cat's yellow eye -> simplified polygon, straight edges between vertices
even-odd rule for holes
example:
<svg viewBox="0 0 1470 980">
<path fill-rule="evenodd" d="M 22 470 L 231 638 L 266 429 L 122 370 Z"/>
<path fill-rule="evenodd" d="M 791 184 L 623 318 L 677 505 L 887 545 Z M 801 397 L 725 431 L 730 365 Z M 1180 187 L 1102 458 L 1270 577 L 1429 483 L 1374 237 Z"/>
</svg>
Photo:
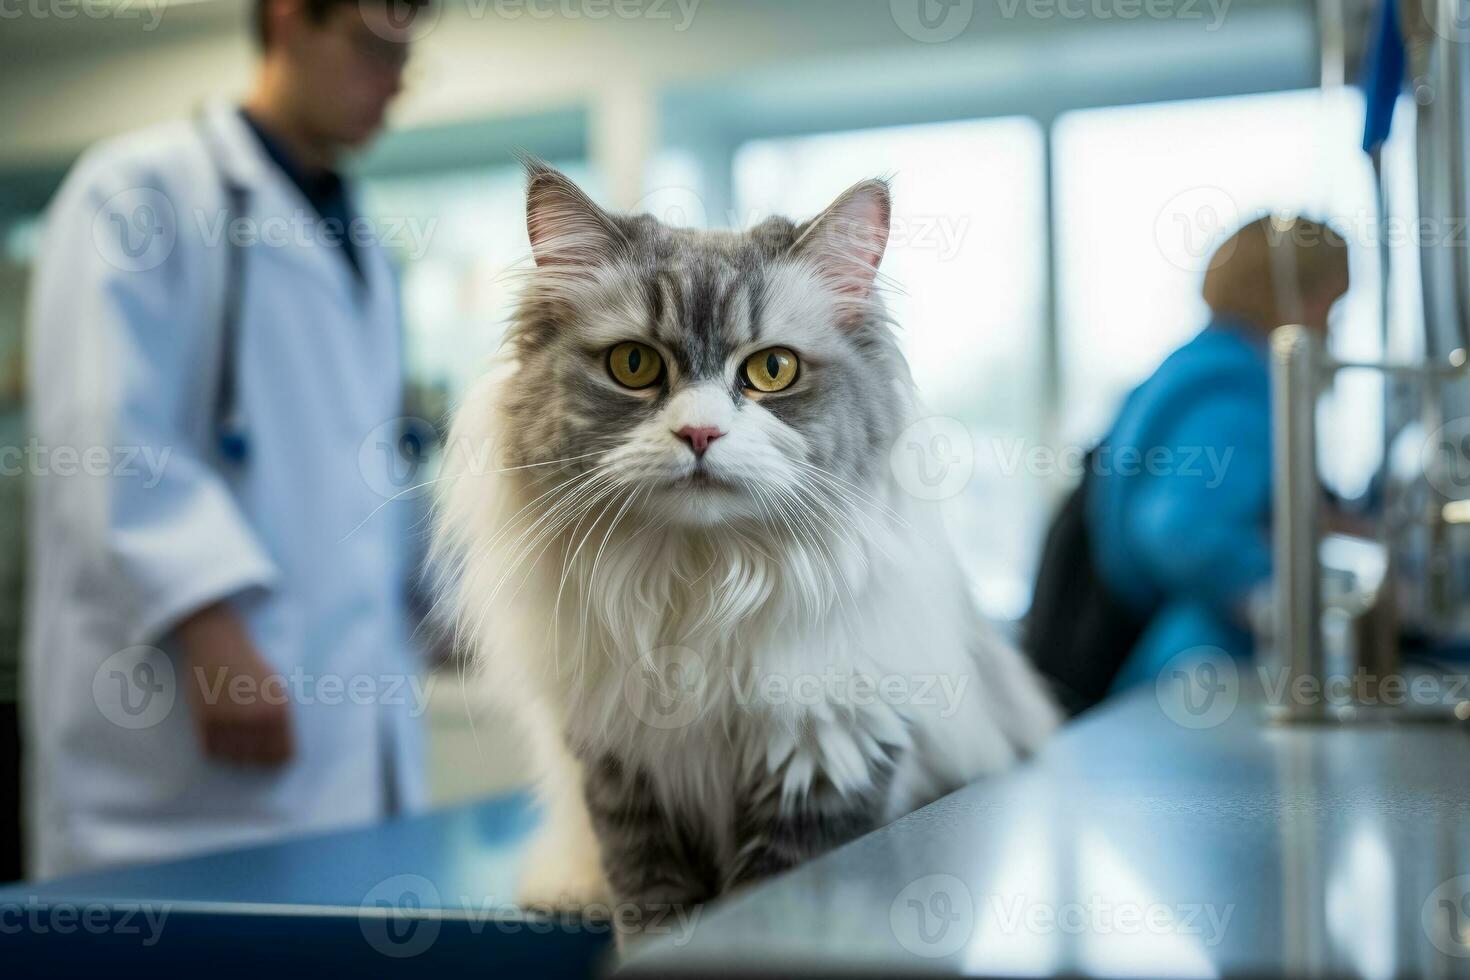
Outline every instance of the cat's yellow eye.
<svg viewBox="0 0 1470 980">
<path fill-rule="evenodd" d="M 631 389 L 644 389 L 655 383 L 661 375 L 663 364 L 660 354 L 648 345 L 636 342 L 622 342 L 610 349 L 608 356 L 608 371 L 617 382 Z"/>
<path fill-rule="evenodd" d="M 798 359 L 791 350 L 780 347 L 772 347 L 758 352 L 747 358 L 743 366 L 744 380 L 751 388 L 764 393 L 778 392 L 790 386 L 796 379 L 798 372 Z"/>
</svg>

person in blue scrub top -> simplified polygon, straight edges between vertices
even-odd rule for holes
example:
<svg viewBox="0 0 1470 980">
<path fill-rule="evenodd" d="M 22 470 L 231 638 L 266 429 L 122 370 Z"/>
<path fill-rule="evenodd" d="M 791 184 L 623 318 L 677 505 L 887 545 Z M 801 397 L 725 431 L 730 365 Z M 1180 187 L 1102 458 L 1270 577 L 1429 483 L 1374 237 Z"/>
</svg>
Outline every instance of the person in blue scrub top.
<svg viewBox="0 0 1470 980">
<path fill-rule="evenodd" d="M 1214 647 L 1240 658 L 1253 652 L 1247 609 L 1271 577 L 1271 436 L 1267 336 L 1278 325 L 1295 322 L 1326 332 L 1329 311 L 1349 287 L 1347 247 L 1330 227 L 1314 221 L 1264 218 L 1243 226 L 1216 251 L 1204 278 L 1203 295 L 1212 317 L 1200 334 L 1167 357 L 1157 370 L 1131 393 L 1094 458 L 1086 518 L 1098 574 L 1114 595 L 1147 625 L 1112 685 L 1115 691 L 1153 680 L 1173 656 L 1196 647 Z"/>
</svg>

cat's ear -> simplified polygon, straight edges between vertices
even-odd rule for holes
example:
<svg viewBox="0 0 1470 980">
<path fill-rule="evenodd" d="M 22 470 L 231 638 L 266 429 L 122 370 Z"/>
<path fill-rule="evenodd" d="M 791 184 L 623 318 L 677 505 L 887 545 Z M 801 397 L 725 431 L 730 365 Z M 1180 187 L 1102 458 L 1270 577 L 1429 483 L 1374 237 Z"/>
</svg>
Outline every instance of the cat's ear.
<svg viewBox="0 0 1470 980">
<path fill-rule="evenodd" d="M 891 206 L 888 184 L 883 180 L 871 179 L 860 182 L 841 194 L 827 209 L 799 229 L 792 253 L 806 257 L 815 263 L 822 277 L 830 282 L 834 289 L 858 301 L 865 300 L 872 289 L 889 237 Z"/>
<path fill-rule="evenodd" d="M 528 158 L 523 161 L 527 172 L 527 228 L 535 262 L 538 267 L 557 266 L 587 266 L 603 261 L 626 241 L 608 214 L 600 208 L 569 178 L 554 168 L 538 160 Z"/>
</svg>

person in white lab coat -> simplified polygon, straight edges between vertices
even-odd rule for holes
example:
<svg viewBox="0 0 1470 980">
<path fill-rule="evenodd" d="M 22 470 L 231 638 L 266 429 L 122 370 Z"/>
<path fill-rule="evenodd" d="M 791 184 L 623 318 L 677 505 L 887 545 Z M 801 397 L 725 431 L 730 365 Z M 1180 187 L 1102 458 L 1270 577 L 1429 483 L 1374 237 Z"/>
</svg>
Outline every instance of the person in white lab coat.
<svg viewBox="0 0 1470 980">
<path fill-rule="evenodd" d="M 423 779 L 416 723 L 425 698 L 404 609 L 412 529 L 388 499 L 402 390 L 399 311 L 390 267 L 334 171 L 341 154 L 373 136 L 399 86 L 412 25 L 397 0 L 257 0 L 261 62 L 248 100 L 95 146 L 75 165 L 50 209 L 32 291 L 29 341 L 33 471 L 37 472 L 24 666 L 32 878 L 231 847 L 276 836 L 373 821 L 420 805 Z"/>
</svg>

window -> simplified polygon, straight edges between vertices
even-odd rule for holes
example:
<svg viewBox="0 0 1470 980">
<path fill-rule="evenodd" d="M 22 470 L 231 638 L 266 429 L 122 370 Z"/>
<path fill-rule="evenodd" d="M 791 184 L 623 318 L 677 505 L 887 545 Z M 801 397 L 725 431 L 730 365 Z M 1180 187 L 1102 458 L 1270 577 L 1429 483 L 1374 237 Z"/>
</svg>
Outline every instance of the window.
<svg viewBox="0 0 1470 980">
<path fill-rule="evenodd" d="M 1374 194 L 1370 164 L 1360 149 L 1364 108 L 1355 91 L 1333 92 L 1308 91 L 1079 111 L 1060 116 L 1054 130 L 1059 335 L 1063 394 L 1061 429 L 1067 443 L 1089 443 L 1103 436 L 1124 396 L 1170 352 L 1204 326 L 1209 314 L 1199 294 L 1209 255 L 1239 224 L 1272 210 L 1327 216 L 1346 236 L 1351 247 L 1353 288 L 1337 309 L 1331 344 L 1340 355 L 1375 359 L 1381 355 Z M 1339 422 L 1323 430 L 1324 474 L 1347 491 L 1362 490 L 1381 452 L 1382 378 L 1363 371 L 1340 376 L 1333 410 Z"/>
<path fill-rule="evenodd" d="M 431 412 L 446 409 L 484 369 L 488 358 L 499 346 L 518 291 L 516 272 L 529 266 L 531 251 L 525 225 L 525 175 L 519 164 L 491 169 L 376 179 L 365 186 L 364 210 L 375 222 L 400 272 L 410 401 Z M 555 164 L 584 187 L 595 188 L 582 164 Z"/>
<path fill-rule="evenodd" d="M 773 212 L 806 218 L 820 211 L 842 190 L 863 178 L 891 175 L 894 207 L 890 245 L 880 271 L 896 287 L 887 298 L 899 327 L 899 337 L 928 410 L 959 421 L 973 445 L 974 467 L 967 485 L 950 501 L 949 516 L 963 558 L 986 613 L 1007 618 L 1020 615 L 1028 604 L 1033 557 L 1047 517 L 1048 500 L 1014 464 L 1016 450 L 1035 438 L 1042 412 L 1039 397 L 1045 290 L 1044 150 L 1042 129 L 1030 119 L 1006 118 L 752 141 L 737 149 L 733 165 L 737 222 L 746 226 Z"/>
</svg>

